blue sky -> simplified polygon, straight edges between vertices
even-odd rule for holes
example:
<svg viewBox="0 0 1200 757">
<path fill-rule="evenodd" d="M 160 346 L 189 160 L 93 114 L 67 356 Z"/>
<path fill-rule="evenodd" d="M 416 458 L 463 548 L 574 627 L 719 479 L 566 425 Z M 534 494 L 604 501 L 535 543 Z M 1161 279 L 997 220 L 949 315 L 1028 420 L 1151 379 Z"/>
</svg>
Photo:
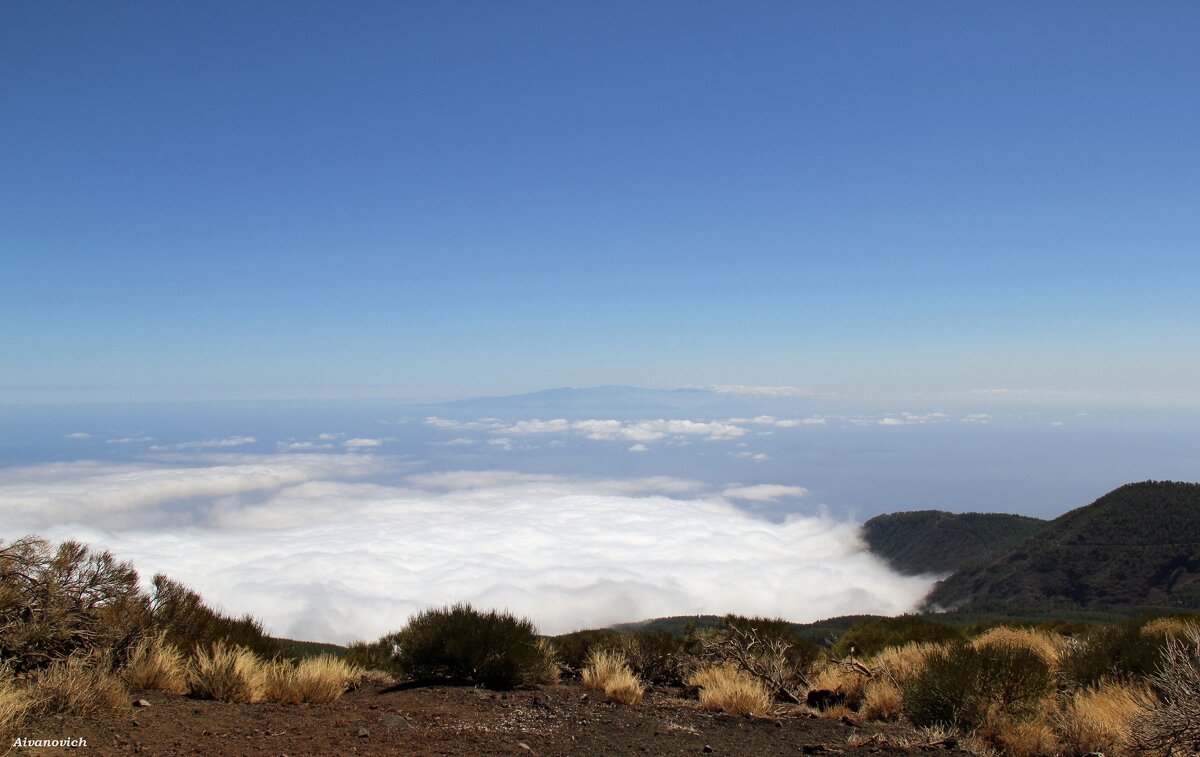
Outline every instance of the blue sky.
<svg viewBox="0 0 1200 757">
<path fill-rule="evenodd" d="M 1192 3 L 366 3 L 11 3 L 0 9 L 1 208 L 0 401 L 392 396 L 433 398 L 530 391 L 552 386 L 784 384 L 861 397 L 921 397 L 935 403 L 975 389 L 1082 391 L 1099 403 L 1197 406 L 1200 218 L 1200 10 Z"/>
</svg>

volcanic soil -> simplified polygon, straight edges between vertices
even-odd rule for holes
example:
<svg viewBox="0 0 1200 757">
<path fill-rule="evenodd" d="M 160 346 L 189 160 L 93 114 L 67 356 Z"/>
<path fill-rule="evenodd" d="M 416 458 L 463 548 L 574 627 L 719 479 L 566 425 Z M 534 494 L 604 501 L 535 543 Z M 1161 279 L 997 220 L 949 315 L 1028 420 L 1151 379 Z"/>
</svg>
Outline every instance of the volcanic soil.
<svg viewBox="0 0 1200 757">
<path fill-rule="evenodd" d="M 92 718 L 54 717 L 26 723 L 17 736 L 27 739 L 85 739 L 86 748 L 14 747 L 15 754 L 66 755 L 271 755 L 275 757 L 327 757 L 333 755 L 640 755 L 773 755 L 798 754 L 891 755 L 931 753 L 966 754 L 950 744 L 924 739 L 906 725 L 873 723 L 858 725 L 831 718 L 817 718 L 803 707 L 761 719 L 704 711 L 681 690 L 653 690 L 640 705 L 627 706 L 606 702 L 603 696 L 570 682 L 533 691 L 493 692 L 466 686 L 389 687 L 370 683 L 349 693 L 336 703 L 316 705 L 234 704 L 147 692 L 133 694 L 148 706 L 133 707 L 125 714 Z"/>
</svg>

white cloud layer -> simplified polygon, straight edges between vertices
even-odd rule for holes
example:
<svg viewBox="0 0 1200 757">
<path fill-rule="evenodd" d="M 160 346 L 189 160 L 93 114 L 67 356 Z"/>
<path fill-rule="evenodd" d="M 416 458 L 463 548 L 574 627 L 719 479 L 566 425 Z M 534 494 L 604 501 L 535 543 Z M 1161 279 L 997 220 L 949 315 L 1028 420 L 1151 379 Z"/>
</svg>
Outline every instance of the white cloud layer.
<svg viewBox="0 0 1200 757">
<path fill-rule="evenodd" d="M 799 621 L 853 613 L 898 613 L 911 609 L 931 586 L 931 580 L 898 576 L 865 550 L 856 524 L 823 516 L 794 516 L 781 523 L 768 522 L 731 505 L 729 497 L 762 500 L 799 495 L 799 487 L 734 487 L 724 496 L 705 492 L 704 484 L 667 477 L 591 481 L 502 471 L 424 473 L 385 486 L 372 480 L 398 469 L 386 459 L 360 454 L 227 455 L 136 464 L 58 463 L 0 470 L 0 511 L 6 513 L 6 538 L 32 531 L 53 538 L 81 538 L 133 561 L 146 577 L 160 570 L 190 585 L 230 613 L 255 613 L 274 634 L 317 640 L 371 639 L 397 628 L 416 610 L 459 600 L 527 615 L 548 633 L 663 615 L 731 612 L 780 616 Z"/>
<path fill-rule="evenodd" d="M 257 443 L 257 438 L 250 436 L 236 436 L 227 438 L 192 441 L 167 445 L 152 445 L 149 449 L 157 451 L 207 449 L 213 449 L 237 447 Z"/>
</svg>

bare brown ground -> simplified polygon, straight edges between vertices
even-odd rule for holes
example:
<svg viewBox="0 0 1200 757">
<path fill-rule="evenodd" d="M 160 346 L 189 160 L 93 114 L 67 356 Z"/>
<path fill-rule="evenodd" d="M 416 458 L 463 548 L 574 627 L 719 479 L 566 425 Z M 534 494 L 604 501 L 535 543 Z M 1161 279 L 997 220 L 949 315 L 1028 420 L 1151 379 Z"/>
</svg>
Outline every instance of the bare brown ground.
<svg viewBox="0 0 1200 757">
<path fill-rule="evenodd" d="M 851 725 L 839 721 L 785 713 L 770 718 L 747 718 L 703 711 L 679 692 L 652 691 L 643 703 L 631 707 L 609 703 L 573 682 L 537 690 L 497 693 L 461 686 L 437 686 L 395 690 L 371 684 L 348 694 L 337 703 L 320 705 L 230 704 L 148 692 L 134 694 L 151 705 L 106 718 L 48 718 L 26 724 L 17 735 L 29 739 L 83 738 L 88 747 L 72 749 L 34 748 L 13 749 L 14 754 L 65 755 L 266 755 L 293 757 L 324 757 L 328 755 L 656 755 L 697 754 L 754 755 L 813 754 L 880 755 L 923 754 L 933 750 L 948 754 L 966 754 L 942 747 L 897 746 L 913 743 L 914 732 L 900 725 L 877 724 Z"/>
</svg>

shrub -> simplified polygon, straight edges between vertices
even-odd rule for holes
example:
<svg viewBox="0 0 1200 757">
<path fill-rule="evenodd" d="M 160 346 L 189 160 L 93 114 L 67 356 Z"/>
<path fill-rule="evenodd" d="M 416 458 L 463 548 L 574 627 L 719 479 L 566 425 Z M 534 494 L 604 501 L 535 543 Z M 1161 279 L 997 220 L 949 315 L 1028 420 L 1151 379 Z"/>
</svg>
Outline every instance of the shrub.
<svg viewBox="0 0 1200 757">
<path fill-rule="evenodd" d="M 385 637 L 373 642 L 367 642 L 359 641 L 351 643 L 346 649 L 343 656 L 347 663 L 368 671 L 380 671 L 390 675 L 401 674 L 394 660 L 394 646 L 389 637 Z"/>
<path fill-rule="evenodd" d="M 1053 688 L 1053 677 L 1050 669 L 1038 655 L 1024 647 L 1001 645 L 977 649 L 960 641 L 928 656 L 924 669 L 904 686 L 904 714 L 918 727 L 938 725 L 971 731 L 984 724 L 989 717 L 1019 721 L 1028 719 L 1038 712 Z"/>
<path fill-rule="evenodd" d="M 266 683 L 266 673 L 262 664 L 249 650 L 218 642 L 208 650 L 201 650 L 197 652 L 188 673 L 190 692 L 196 697 L 232 702 L 256 702 L 262 699 Z"/>
<path fill-rule="evenodd" d="M 705 709 L 717 710 L 736 715 L 749 715 L 764 716 L 769 713 L 773 700 L 773 696 L 759 679 L 745 671 L 734 666 L 727 664 L 702 668 L 688 678 L 687 684 L 700 687 L 699 696 L 700 705 Z"/>
<path fill-rule="evenodd" d="M 131 706 L 128 692 L 120 680 L 111 673 L 111 666 L 104 656 L 87 658 L 80 655 L 75 655 L 64 660 L 60 660 L 39 671 L 34 678 L 31 691 L 34 709 L 44 715 L 70 714 L 83 716 L 104 713 L 120 713 Z"/>
<path fill-rule="evenodd" d="M 464 603 L 449 607 L 425 610 L 412 618 L 404 629 L 386 638 L 394 647 L 393 662 L 408 676 L 418 679 L 463 679 L 495 689 L 506 689 L 532 683 L 544 665 L 544 656 L 537 646 L 538 638 L 532 622 L 505 612 L 481 612 Z"/>
<path fill-rule="evenodd" d="M 538 654 L 526 673 L 526 682 L 532 685 L 551 685 L 559 682 L 561 675 L 561 666 L 559 662 L 557 650 L 553 642 L 546 638 L 539 638 L 535 646 Z"/>
<path fill-rule="evenodd" d="M 620 636 L 618 640 L 619 648 L 623 651 L 631 669 L 641 680 L 659 684 L 681 684 L 683 677 L 681 671 L 685 640 L 672 634 L 660 631 L 640 631 Z"/>
<path fill-rule="evenodd" d="M 728 615 L 716 629 L 697 635 L 694 640 L 695 654 L 707 666 L 732 665 L 745 671 L 761 681 L 773 697 L 780 696 L 793 703 L 801 703 L 808 684 L 808 671 L 821 654 L 816 646 L 798 636 L 790 624 L 778 619 L 750 618 Z"/>
<path fill-rule="evenodd" d="M 1117 684 L 1105 684 L 1098 687 L 1089 687 L 1075 691 L 1063 704 L 1061 711 L 1055 714 L 1054 720 L 1066 755 L 1081 755 L 1096 752 L 1108 754 L 1131 754 L 1134 723 L 1145 715 L 1156 702 L 1153 695 L 1146 688 Z"/>
<path fill-rule="evenodd" d="M 1150 677 L 1150 681 L 1162 702 L 1135 723 L 1133 735 L 1135 744 L 1144 751 L 1190 754 L 1200 753 L 1200 628 L 1192 627 L 1184 638 L 1168 638 L 1160 666 Z"/>
<path fill-rule="evenodd" d="M 1022 647 L 1028 649 L 1038 655 L 1048 666 L 1053 667 L 1057 664 L 1066 641 L 1064 637 L 1048 631 L 1004 626 L 997 626 L 972 639 L 971 644 L 976 649 L 1004 645 Z"/>
<path fill-rule="evenodd" d="M 124 680 L 133 689 L 161 691 L 174 694 L 183 694 L 187 692 L 187 667 L 182 653 L 174 646 L 166 642 L 164 633 L 151 637 L 145 637 L 134 646 L 122 671 Z"/>
<path fill-rule="evenodd" d="M 848 629 L 830 651 L 836 657 L 848 657 L 853 649 L 856 655 L 862 657 L 874 656 L 887 647 L 905 645 L 911 642 L 948 642 L 961 637 L 961 632 L 956 628 L 918 616 L 907 615 L 903 616 L 871 618 L 857 622 Z"/>
<path fill-rule="evenodd" d="M 869 662 L 868 666 L 878 671 L 881 675 L 890 679 L 901 687 L 922 670 L 929 655 L 943 648 L 940 644 L 917 642 L 912 642 L 899 647 L 888 647 L 883 650 Z"/>
<path fill-rule="evenodd" d="M 162 574 L 153 577 L 153 592 L 150 603 L 154 626 L 164 632 L 168 641 L 182 650 L 193 652 L 220 642 L 248 649 L 264 659 L 272 659 L 282 655 L 281 643 L 267 636 L 260 622 L 248 615 L 238 618 L 229 617 L 210 608 L 196 592 Z"/>
<path fill-rule="evenodd" d="M 55 549 L 44 539 L 28 536 L 0 547 L 0 659 L 8 660 L 17 672 L 34 670 L 74 655 L 98 652 L 121 658 L 148 624 L 148 599 L 139 591 L 137 574 L 130 563 L 118 562 L 109 552 L 95 552 L 78 542 L 64 541 Z"/>
<path fill-rule="evenodd" d="M 1139 620 L 1129 620 L 1116 625 L 1096 627 L 1091 630 L 1069 647 L 1060 658 L 1059 666 L 1065 678 L 1079 687 L 1097 686 L 1105 681 L 1135 682 L 1146 678 L 1156 670 L 1164 652 L 1169 637 L 1159 634 L 1143 635 Z"/>
<path fill-rule="evenodd" d="M 581 671 L 587 663 L 589 656 L 593 649 L 600 647 L 613 648 L 620 646 L 620 634 L 610 629 L 591 629 L 578 631 L 554 637 L 552 641 L 556 649 L 558 658 L 569 671 Z"/>
<path fill-rule="evenodd" d="M 1152 619 L 1141 626 L 1141 634 L 1145 636 L 1152 636 L 1159 635 L 1183 638 L 1195 626 L 1195 622 L 1179 617 L 1167 616 Z"/>
</svg>

